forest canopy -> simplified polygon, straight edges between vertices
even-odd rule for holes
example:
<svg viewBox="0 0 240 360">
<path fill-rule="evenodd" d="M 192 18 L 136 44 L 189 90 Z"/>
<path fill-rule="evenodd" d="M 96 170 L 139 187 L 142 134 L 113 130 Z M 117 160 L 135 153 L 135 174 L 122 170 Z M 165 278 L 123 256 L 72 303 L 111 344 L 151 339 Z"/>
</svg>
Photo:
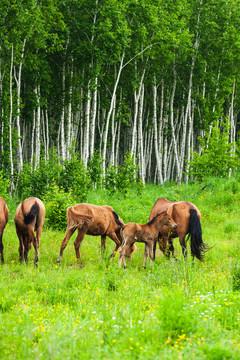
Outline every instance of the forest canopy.
<svg viewBox="0 0 240 360">
<path fill-rule="evenodd" d="M 13 188 L 26 163 L 32 169 L 37 170 L 42 159 L 48 162 L 53 150 L 62 164 L 76 155 L 86 167 L 96 165 L 97 154 L 102 177 L 106 179 L 106 172 L 123 165 L 126 154 L 130 154 L 142 182 L 151 181 L 161 184 L 170 180 L 179 182 L 197 174 L 195 154 L 201 158 L 204 142 L 206 150 L 212 135 L 216 141 L 217 128 L 219 132 L 219 141 L 225 140 L 226 146 L 220 147 L 225 154 L 231 152 L 230 168 L 237 168 L 236 144 L 238 140 L 240 101 L 239 85 L 240 63 L 240 0 L 193 0 L 189 1 L 181 0 L 104 0 L 44 0 L 40 2 L 29 0 L 5 0 L 0 3 L 0 169 L 11 180 Z M 189 166 L 194 158 L 193 173 Z"/>
</svg>

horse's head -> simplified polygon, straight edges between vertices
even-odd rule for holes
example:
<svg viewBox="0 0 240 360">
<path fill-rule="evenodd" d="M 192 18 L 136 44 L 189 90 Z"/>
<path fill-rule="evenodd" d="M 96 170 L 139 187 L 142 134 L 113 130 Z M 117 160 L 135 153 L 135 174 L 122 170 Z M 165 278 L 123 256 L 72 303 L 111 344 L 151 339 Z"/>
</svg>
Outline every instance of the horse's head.
<svg viewBox="0 0 240 360">
<path fill-rule="evenodd" d="M 167 236 L 169 234 L 176 232 L 177 228 L 177 225 L 170 215 L 166 212 L 168 211 L 164 211 L 160 214 L 159 219 L 159 232 L 163 235 Z M 157 214 L 156 218 L 158 216 Z"/>
</svg>

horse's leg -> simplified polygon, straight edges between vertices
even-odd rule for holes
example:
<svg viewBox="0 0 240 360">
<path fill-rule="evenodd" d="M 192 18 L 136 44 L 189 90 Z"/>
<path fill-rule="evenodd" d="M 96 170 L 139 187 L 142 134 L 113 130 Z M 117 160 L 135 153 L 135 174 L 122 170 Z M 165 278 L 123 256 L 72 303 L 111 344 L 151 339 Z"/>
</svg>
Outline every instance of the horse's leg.
<svg viewBox="0 0 240 360">
<path fill-rule="evenodd" d="M 28 260 L 28 253 L 31 248 L 31 239 L 27 236 L 29 235 L 25 235 L 23 236 L 24 250 L 24 254 L 23 254 L 25 262 L 29 261 Z"/>
<path fill-rule="evenodd" d="M 185 240 L 185 235 L 183 236 L 182 237 L 179 233 L 180 246 L 181 244 L 182 249 L 182 253 L 184 257 L 184 260 L 186 260 L 187 256 L 187 248 Z"/>
<path fill-rule="evenodd" d="M 28 251 L 30 247 L 31 242 L 32 242 L 35 250 L 35 258 L 34 262 L 36 266 L 39 261 L 38 243 L 36 237 L 34 233 L 34 229 L 30 224 L 28 227 L 28 232 L 29 234 L 28 239 L 28 243 L 26 240 L 25 251 L 25 258 L 27 261 Z"/>
<path fill-rule="evenodd" d="M 2 240 L 3 235 L 3 231 L 2 230 L 0 237 L 0 248 L 1 258 L 1 262 L 4 263 L 3 248 L 4 250 L 4 248 Z"/>
<path fill-rule="evenodd" d="M 171 238 L 168 240 L 169 244 L 169 251 L 171 252 L 174 259 L 177 260 L 177 259 L 174 253 L 175 250 L 173 244 L 173 239 Z"/>
<path fill-rule="evenodd" d="M 82 229 L 78 229 L 78 233 L 76 238 L 74 242 L 74 244 L 77 260 L 80 259 L 80 251 L 79 251 L 81 243 L 83 240 L 86 233 L 86 229 L 80 228 Z"/>
<path fill-rule="evenodd" d="M 126 267 L 125 255 L 126 247 L 127 245 L 125 244 L 120 248 L 119 253 L 119 262 L 118 264 L 120 268 L 122 266 L 122 262 L 125 269 Z"/>
<path fill-rule="evenodd" d="M 149 246 L 146 242 L 145 244 L 144 257 L 143 268 L 146 268 L 146 261 L 148 256 L 149 250 Z"/>
<path fill-rule="evenodd" d="M 101 252 L 104 253 L 106 249 L 106 235 L 101 235 Z"/>
<path fill-rule="evenodd" d="M 107 234 L 109 238 L 111 238 L 116 244 L 115 250 L 114 248 L 112 255 L 111 253 L 110 257 L 115 257 L 117 251 L 121 245 L 122 244 L 115 232 L 111 232 L 113 233 Z"/>
<path fill-rule="evenodd" d="M 24 261 L 24 241 L 23 237 L 20 232 L 17 231 L 17 233 L 19 240 L 19 261 L 22 262 Z"/>
<path fill-rule="evenodd" d="M 154 243 L 155 242 L 151 241 L 148 243 L 149 251 L 150 263 L 152 264 L 154 260 Z"/>
<path fill-rule="evenodd" d="M 160 237 L 159 240 L 159 247 L 160 249 L 166 257 L 169 257 L 169 252 L 166 250 L 167 248 L 168 241 L 166 237 L 164 236 L 162 237 Z"/>
<path fill-rule="evenodd" d="M 75 232 L 76 228 L 67 228 L 64 239 L 62 241 L 60 250 L 59 257 L 57 261 L 60 263 L 62 260 L 62 258 L 63 252 L 66 247 L 68 243 L 68 242 L 73 234 Z"/>
</svg>

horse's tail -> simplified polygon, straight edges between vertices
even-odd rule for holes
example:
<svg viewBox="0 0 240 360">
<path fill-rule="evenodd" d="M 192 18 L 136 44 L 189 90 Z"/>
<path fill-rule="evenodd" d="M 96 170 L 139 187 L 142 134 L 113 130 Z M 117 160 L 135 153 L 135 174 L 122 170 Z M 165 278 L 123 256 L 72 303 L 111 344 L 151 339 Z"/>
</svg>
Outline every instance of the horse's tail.
<svg viewBox="0 0 240 360">
<path fill-rule="evenodd" d="M 24 212 L 24 223 L 27 225 L 31 224 L 35 218 L 36 217 L 39 215 L 40 208 L 38 203 L 36 201 L 32 206 L 30 210 L 28 211 L 30 212 Z"/>
<path fill-rule="evenodd" d="M 201 223 L 199 218 L 195 209 L 190 209 L 189 230 L 189 234 L 191 241 L 191 252 L 192 256 L 196 256 L 200 261 L 203 261 L 204 257 L 204 253 L 209 250 L 209 246 L 208 245 L 203 243 L 202 236 L 202 232 Z"/>
<path fill-rule="evenodd" d="M 114 218 L 115 221 L 117 225 L 119 225 L 122 229 L 124 227 L 124 223 L 122 222 L 121 221 L 119 217 L 115 211 L 112 211 Z"/>
</svg>

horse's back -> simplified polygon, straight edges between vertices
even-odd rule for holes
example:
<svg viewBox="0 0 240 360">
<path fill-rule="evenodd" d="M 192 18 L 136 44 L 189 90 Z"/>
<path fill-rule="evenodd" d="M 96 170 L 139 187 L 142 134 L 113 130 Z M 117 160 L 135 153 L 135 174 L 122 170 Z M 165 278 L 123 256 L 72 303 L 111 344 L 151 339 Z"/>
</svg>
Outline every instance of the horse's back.
<svg viewBox="0 0 240 360">
<path fill-rule="evenodd" d="M 197 207 L 193 204 L 187 201 L 170 201 L 165 198 L 159 198 L 155 203 L 152 209 L 151 210 L 149 218 L 150 220 L 157 214 L 163 211 L 167 210 L 168 213 L 173 219 L 177 225 L 177 233 L 180 234 L 187 233 L 189 224 L 190 214 L 190 209 L 195 209 L 200 220 L 201 216 L 200 212 Z"/>
<path fill-rule="evenodd" d="M 78 217 L 80 219 L 86 217 L 86 216 L 90 218 L 92 222 L 88 222 L 87 227 L 88 225 L 87 235 L 103 235 L 108 232 L 112 232 L 120 229 L 120 226 L 116 222 L 114 218 L 113 212 L 113 208 L 107 205 L 102 206 L 84 203 L 81 203 L 68 208 L 67 212 L 68 222 L 72 217 L 77 221 Z"/>
<path fill-rule="evenodd" d="M 38 215 L 34 217 L 33 224 L 34 229 L 36 227 L 43 226 L 45 217 L 45 207 L 42 201 L 38 198 L 34 197 L 30 197 L 22 201 L 23 202 L 18 205 L 15 215 L 14 221 L 17 228 L 22 229 L 26 228 L 25 230 L 27 231 L 26 225 L 24 221 L 24 214 L 31 212 L 32 207 L 36 204 L 39 206 L 39 210 Z"/>
<path fill-rule="evenodd" d="M 171 201 L 170 201 L 165 198 L 158 198 L 155 203 L 150 212 L 149 219 L 150 220 L 152 220 L 154 216 L 158 215 L 157 214 L 162 212 L 168 210 L 168 208 L 172 206 L 175 203 Z"/>
</svg>

